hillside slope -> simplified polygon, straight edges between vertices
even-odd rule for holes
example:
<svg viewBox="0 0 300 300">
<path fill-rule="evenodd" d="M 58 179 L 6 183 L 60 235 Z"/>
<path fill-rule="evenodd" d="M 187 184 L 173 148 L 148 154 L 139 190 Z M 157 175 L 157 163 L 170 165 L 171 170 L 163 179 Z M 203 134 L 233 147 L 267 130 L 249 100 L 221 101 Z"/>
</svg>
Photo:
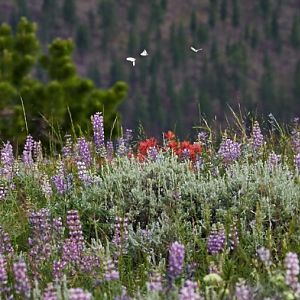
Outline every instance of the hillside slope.
<svg viewBox="0 0 300 300">
<path fill-rule="evenodd" d="M 19 0 L 9 3 L 4 0 L 0 0 L 0 20 L 8 22 L 14 26 L 21 15 L 25 15 L 38 23 L 40 37 L 44 46 L 55 37 L 73 37 L 77 45 L 75 60 L 80 73 L 89 76 L 101 87 L 107 87 L 117 80 L 124 80 L 129 83 L 130 93 L 122 108 L 124 125 L 128 127 L 136 126 L 141 120 L 148 133 L 158 134 L 162 130 L 175 126 L 179 134 L 192 127 L 199 119 L 199 110 L 209 117 L 216 115 L 222 119 L 228 104 L 234 107 L 239 103 L 247 109 L 257 110 L 261 113 L 272 113 L 279 118 L 287 119 L 300 114 L 300 6 L 297 0 L 259 0 L 255 1 L 217 0 L 204 1 L 190 0 L 183 1 L 179 0 L 85 0 Z M 124 59 L 128 56 L 137 57 L 136 68 Z M 204 48 L 203 52 L 195 53 L 190 50 L 191 45 Z M 138 54 L 145 48 L 150 56 L 143 58 Z"/>
</svg>

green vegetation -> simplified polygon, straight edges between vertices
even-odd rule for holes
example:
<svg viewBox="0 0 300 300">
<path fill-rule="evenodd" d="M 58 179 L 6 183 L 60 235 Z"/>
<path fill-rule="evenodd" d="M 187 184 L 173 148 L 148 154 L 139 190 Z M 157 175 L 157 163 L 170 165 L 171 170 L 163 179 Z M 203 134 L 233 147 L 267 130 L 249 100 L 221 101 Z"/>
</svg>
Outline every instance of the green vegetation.
<svg viewBox="0 0 300 300">
<path fill-rule="evenodd" d="M 107 90 L 101 90 L 96 88 L 94 83 L 89 79 L 80 77 L 77 73 L 72 57 L 74 46 L 71 40 L 56 39 L 49 45 L 47 54 L 41 54 L 39 42 L 36 36 L 36 25 L 23 17 L 19 22 L 15 36 L 8 24 L 2 24 L 0 28 L 0 101 L 1 117 L 0 124 L 1 136 L 2 140 L 12 139 L 16 142 L 21 141 L 27 134 L 27 127 L 30 132 L 42 139 L 49 135 L 48 123 L 53 124 L 56 130 L 70 131 L 70 115 L 74 124 L 85 130 L 87 117 L 95 111 L 103 111 L 107 125 L 106 129 L 109 134 L 118 115 L 117 108 L 127 91 L 126 83 L 118 82 Z M 33 71 L 38 66 L 46 81 L 35 77 Z M 28 124 L 25 124 L 24 113 Z"/>
</svg>

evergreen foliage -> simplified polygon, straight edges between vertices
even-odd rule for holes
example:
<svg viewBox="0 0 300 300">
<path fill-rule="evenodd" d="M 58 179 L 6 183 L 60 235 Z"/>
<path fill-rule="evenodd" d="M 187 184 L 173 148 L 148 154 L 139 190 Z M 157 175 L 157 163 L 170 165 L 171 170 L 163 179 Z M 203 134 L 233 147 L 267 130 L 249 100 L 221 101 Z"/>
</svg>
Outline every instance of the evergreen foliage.
<svg viewBox="0 0 300 300">
<path fill-rule="evenodd" d="M 9 138 L 22 139 L 26 134 L 23 114 L 25 112 L 29 129 L 31 133 L 41 137 L 48 135 L 47 124 L 45 120 L 56 126 L 57 125 L 65 131 L 69 131 L 70 122 L 68 108 L 73 119 L 73 123 L 84 128 L 87 123 L 87 117 L 97 111 L 104 111 L 104 117 L 107 123 L 107 130 L 110 130 L 114 120 L 118 114 L 117 107 L 121 100 L 125 97 L 127 89 L 126 83 L 118 82 L 108 91 L 97 89 L 92 81 L 81 77 L 77 73 L 72 57 L 74 46 L 72 40 L 55 39 L 49 46 L 48 54 L 40 56 L 40 49 L 39 42 L 36 36 L 36 25 L 23 17 L 18 25 L 17 31 L 14 36 L 9 25 L 3 23 L 0 28 L 0 83 L 1 87 L 0 102 L 2 117 L 0 121 L 1 139 Z M 45 84 L 32 76 L 32 69 L 39 61 L 49 80 Z M 24 104 L 25 111 L 23 112 L 21 98 Z"/>
</svg>

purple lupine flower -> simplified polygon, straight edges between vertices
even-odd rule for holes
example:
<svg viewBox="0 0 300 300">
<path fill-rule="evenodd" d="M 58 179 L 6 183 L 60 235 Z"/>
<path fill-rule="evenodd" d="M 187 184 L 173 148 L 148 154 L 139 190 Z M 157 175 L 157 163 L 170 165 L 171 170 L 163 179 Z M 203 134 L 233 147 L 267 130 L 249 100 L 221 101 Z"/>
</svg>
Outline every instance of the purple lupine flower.
<svg viewBox="0 0 300 300">
<path fill-rule="evenodd" d="M 9 180 L 12 179 L 13 175 L 13 166 L 14 162 L 13 149 L 11 144 L 9 143 L 11 142 L 7 142 L 1 150 L 1 163 L 2 167 L 1 170 L 1 175 L 7 179 Z"/>
<path fill-rule="evenodd" d="M 203 299 L 199 294 L 197 291 L 198 287 L 197 283 L 193 281 L 189 280 L 188 279 L 185 283 L 184 287 L 181 288 L 179 298 L 181 300 L 201 300 Z"/>
<path fill-rule="evenodd" d="M 52 238 L 53 236 L 55 246 L 59 249 L 61 249 L 63 243 L 64 229 L 62 222 L 62 221 L 61 217 L 57 217 L 59 218 L 54 218 L 52 222 Z"/>
<path fill-rule="evenodd" d="M 100 267 L 100 260 L 97 254 L 95 253 L 91 253 L 93 254 L 86 255 L 82 257 L 80 264 L 80 269 L 82 272 L 90 274 L 98 268 Z"/>
<path fill-rule="evenodd" d="M 260 247 L 257 251 L 257 253 L 260 259 L 264 265 L 269 266 L 271 265 L 270 254 L 270 250 L 264 247 Z"/>
<path fill-rule="evenodd" d="M 107 141 L 107 147 L 106 145 L 107 149 L 107 158 L 110 162 L 113 158 L 114 150 L 113 142 L 111 141 Z"/>
<path fill-rule="evenodd" d="M 65 177 L 64 165 L 62 161 L 59 160 L 57 163 L 57 168 L 56 175 L 52 176 L 52 180 L 55 186 L 58 193 L 62 195 L 63 194 L 68 190 L 68 186 Z"/>
<path fill-rule="evenodd" d="M 295 155 L 294 161 L 296 169 L 300 171 L 300 151 L 299 153 Z"/>
<path fill-rule="evenodd" d="M 53 283 L 48 283 L 47 287 L 44 291 L 43 296 L 43 300 L 56 300 L 58 299 L 57 294 L 56 288 L 54 287 Z"/>
<path fill-rule="evenodd" d="M 198 135 L 198 141 L 199 141 L 201 145 L 205 145 L 207 142 L 208 138 L 208 134 L 206 132 L 202 131 L 203 132 L 199 132 Z"/>
<path fill-rule="evenodd" d="M 239 158 L 241 154 L 241 144 L 238 143 L 233 141 L 232 140 L 227 138 L 228 139 L 223 140 L 223 141 L 221 144 L 218 152 L 219 154 L 222 158 L 225 164 L 229 164 L 233 162 Z"/>
<path fill-rule="evenodd" d="M 171 279 L 178 277 L 182 272 L 183 268 L 184 259 L 185 251 L 184 245 L 181 244 L 176 241 L 172 243 L 169 249 L 169 261 L 168 274 Z"/>
<path fill-rule="evenodd" d="M 260 127 L 258 122 L 256 121 L 255 121 L 253 126 L 252 133 L 252 146 L 254 150 L 258 150 L 259 149 L 263 146 L 264 140 L 264 136 L 262 135 Z"/>
<path fill-rule="evenodd" d="M 128 151 L 129 150 L 131 141 L 132 141 L 133 137 L 132 132 L 133 134 L 133 130 L 131 129 L 126 129 L 124 137 L 125 143 L 127 147 Z"/>
<path fill-rule="evenodd" d="M 19 294 L 22 298 L 23 299 L 30 299 L 31 291 L 31 287 L 29 279 L 27 273 L 27 267 L 25 262 L 23 258 L 20 258 L 19 261 L 15 262 L 13 265 L 13 269 L 15 281 L 15 289 L 18 295 Z"/>
<path fill-rule="evenodd" d="M 8 292 L 8 285 L 7 287 L 8 282 L 8 278 L 6 269 L 7 265 L 6 261 L 3 255 L 1 253 L 0 256 L 0 293 L 4 293 Z"/>
<path fill-rule="evenodd" d="M 110 259 L 107 259 L 105 266 L 105 271 L 104 278 L 106 281 L 110 281 L 119 280 L 119 273 L 116 269 L 115 263 Z"/>
<path fill-rule="evenodd" d="M 92 162 L 92 157 L 91 155 L 89 143 L 84 139 L 86 138 L 80 137 L 82 138 L 78 138 L 78 141 L 76 146 L 77 148 L 78 154 L 78 158 L 79 160 L 84 162 L 86 166 L 86 167 L 90 167 L 90 166 Z"/>
<path fill-rule="evenodd" d="M 299 266 L 299 262 L 297 254 L 292 252 L 288 252 L 286 255 L 284 262 L 286 269 L 285 281 L 288 286 L 293 290 L 295 291 L 299 291 L 300 287 L 299 280 L 298 282 L 298 277 L 300 269 Z"/>
<path fill-rule="evenodd" d="M 0 225 L 0 254 L 5 255 L 12 257 L 14 253 L 14 250 L 12 246 L 10 238 L 7 232 L 6 233 Z"/>
<path fill-rule="evenodd" d="M 270 169 L 272 169 L 279 164 L 279 163 L 281 159 L 281 155 L 278 155 L 273 152 L 269 155 L 268 161 L 268 165 Z"/>
<path fill-rule="evenodd" d="M 291 135 L 292 141 L 292 145 L 293 149 L 296 154 L 299 153 L 300 153 L 300 131 L 297 131 L 295 128 L 292 132 L 292 137 Z"/>
<path fill-rule="evenodd" d="M 73 144 L 72 140 L 71 135 L 67 134 L 68 135 L 65 135 L 66 142 L 64 147 L 62 149 L 62 153 L 64 158 L 67 159 L 72 157 L 73 149 Z"/>
<path fill-rule="evenodd" d="M 85 162 L 78 159 L 77 158 L 76 163 L 78 176 L 81 181 L 82 181 L 85 186 L 87 186 L 91 184 L 93 180 L 91 175 L 89 173 L 87 169 L 86 163 Z"/>
<path fill-rule="evenodd" d="M 4 200 L 6 198 L 8 191 L 7 187 L 2 183 L 0 183 L 0 200 Z"/>
<path fill-rule="evenodd" d="M 163 290 L 162 281 L 162 277 L 160 273 L 158 272 L 154 272 L 150 277 L 148 282 L 147 283 L 147 289 L 150 291 L 161 291 Z"/>
<path fill-rule="evenodd" d="M 82 231 L 82 228 L 78 213 L 76 210 L 72 210 L 67 212 L 67 224 L 69 232 L 69 238 L 65 240 L 64 244 L 63 245 L 63 253 L 62 258 L 63 262 L 68 263 L 74 263 L 80 265 L 81 259 L 83 253 L 84 247 L 84 239 Z"/>
<path fill-rule="evenodd" d="M 104 124 L 103 117 L 101 112 L 98 112 L 91 117 L 93 127 L 94 135 L 94 141 L 96 152 L 97 154 L 98 152 L 101 156 L 106 157 L 105 141 L 104 130 Z"/>
<path fill-rule="evenodd" d="M 223 227 L 220 223 L 219 225 L 219 229 L 217 231 L 217 227 L 216 224 L 212 224 L 212 229 L 208 237 L 207 248 L 208 252 L 213 255 L 215 255 L 223 251 L 224 249 L 226 238 L 225 232 Z"/>
<path fill-rule="evenodd" d="M 23 158 L 22 156 L 23 162 L 27 165 L 31 165 L 33 162 L 33 149 L 34 141 L 31 135 L 28 135 L 25 143 L 23 153 Z"/>
<path fill-rule="evenodd" d="M 64 261 L 60 260 L 56 261 L 56 259 L 53 263 L 53 267 L 52 269 L 54 281 L 55 279 L 56 281 L 62 279 L 63 275 L 63 271 L 66 265 L 66 263 Z"/>
<path fill-rule="evenodd" d="M 156 161 L 158 157 L 158 152 L 156 147 L 149 147 L 147 150 L 148 157 L 151 159 L 149 160 Z"/>
<path fill-rule="evenodd" d="M 130 300 L 132 299 L 128 296 L 126 287 L 122 286 L 122 290 L 121 295 L 114 298 L 114 300 Z"/>
<path fill-rule="evenodd" d="M 34 141 L 33 144 L 32 153 L 33 159 L 37 162 L 41 162 L 43 158 L 42 147 L 41 141 Z"/>
<path fill-rule="evenodd" d="M 128 149 L 125 142 L 124 137 L 123 139 L 122 137 L 118 139 L 117 144 L 116 150 L 116 154 L 121 157 L 121 156 L 125 156 L 127 154 L 128 150 Z"/>
<path fill-rule="evenodd" d="M 230 250 L 234 250 L 238 247 L 239 243 L 239 236 L 237 228 L 235 224 L 234 223 L 231 227 L 231 232 L 230 230 L 229 236 Z"/>
<path fill-rule="evenodd" d="M 69 300 L 88 300 L 92 299 L 92 297 L 91 293 L 87 292 L 80 288 L 72 288 L 68 290 L 69 296 Z"/>
<path fill-rule="evenodd" d="M 51 234 L 50 213 L 49 209 L 42 209 L 36 212 L 31 212 L 29 216 L 29 221 L 31 230 L 31 234 L 29 239 L 31 263 L 35 265 L 35 269 L 37 269 L 41 263 L 47 260 L 51 256 L 52 250 L 52 243 L 51 245 L 52 238 Z"/>
<path fill-rule="evenodd" d="M 118 256 L 124 253 L 127 253 L 128 243 L 128 217 L 123 218 L 121 217 L 116 217 L 115 220 L 115 229 L 114 236 L 112 242 L 113 245 L 117 248 L 116 255 Z"/>
<path fill-rule="evenodd" d="M 81 222 L 79 216 L 78 211 L 74 210 L 71 210 L 67 212 L 67 224 L 69 232 L 69 237 L 74 240 L 80 244 L 84 245 L 84 239 L 83 235 Z"/>
<path fill-rule="evenodd" d="M 46 175 L 45 174 L 42 178 L 41 187 L 41 189 L 46 199 L 49 200 L 51 197 L 53 193 L 52 189 L 49 179 L 50 178 Z"/>
<path fill-rule="evenodd" d="M 219 274 L 221 273 L 218 266 L 214 263 L 216 262 L 211 261 L 213 262 L 210 262 L 210 264 L 208 268 L 209 274 Z"/>
<path fill-rule="evenodd" d="M 237 284 L 236 282 L 235 292 L 235 296 L 237 300 L 250 300 L 254 299 L 253 291 L 249 286 L 245 284 L 245 282 L 240 280 Z"/>
</svg>

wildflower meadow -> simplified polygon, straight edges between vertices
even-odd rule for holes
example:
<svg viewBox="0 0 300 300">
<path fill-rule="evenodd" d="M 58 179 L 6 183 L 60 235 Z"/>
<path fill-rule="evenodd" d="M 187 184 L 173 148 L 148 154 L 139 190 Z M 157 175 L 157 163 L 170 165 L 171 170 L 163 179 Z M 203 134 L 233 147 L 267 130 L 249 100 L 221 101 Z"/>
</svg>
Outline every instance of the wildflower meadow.
<svg viewBox="0 0 300 300">
<path fill-rule="evenodd" d="M 239 126 L 218 133 L 207 127 L 199 128 L 194 140 L 180 140 L 173 131 L 163 132 L 161 138 L 152 137 L 136 139 L 132 130 L 125 130 L 120 138 L 113 141 L 104 137 L 103 114 L 95 113 L 91 118 L 91 134 L 66 135 L 59 150 L 45 147 L 28 134 L 25 144 L 15 149 L 8 140 L 1 145 L 0 192 L 0 299 L 36 299 L 43 300 L 66 299 L 113 299 L 118 300 L 141 299 L 209 300 L 228 299 L 240 300 L 261 299 L 300 299 L 299 262 L 300 244 L 300 125 L 297 119 L 289 125 L 281 126 L 273 118 L 271 125 L 253 120 L 247 131 L 241 122 Z"/>
</svg>

